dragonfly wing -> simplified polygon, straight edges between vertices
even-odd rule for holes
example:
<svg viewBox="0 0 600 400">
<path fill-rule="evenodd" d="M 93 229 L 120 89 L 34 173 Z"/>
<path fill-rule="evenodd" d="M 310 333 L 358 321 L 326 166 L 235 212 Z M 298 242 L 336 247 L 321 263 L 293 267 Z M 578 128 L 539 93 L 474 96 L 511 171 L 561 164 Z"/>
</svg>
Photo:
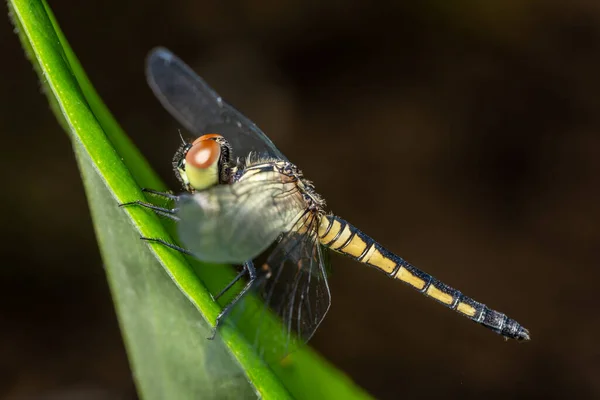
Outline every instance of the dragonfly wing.
<svg viewBox="0 0 600 400">
<path fill-rule="evenodd" d="M 258 274 L 257 282 L 254 289 L 256 296 L 248 295 L 232 310 L 231 319 L 265 359 L 277 361 L 310 339 L 325 316 L 331 303 L 329 287 L 327 283 L 325 249 L 319 244 L 315 229 L 317 216 L 308 214 L 308 218 L 302 217 L 293 229 L 286 233 L 268 256 L 265 264 L 256 266 Z M 298 227 L 303 224 L 310 229 L 304 233 L 299 233 Z"/>
<path fill-rule="evenodd" d="M 274 178 L 269 181 L 255 181 L 251 180 L 241 181 L 228 185 L 219 185 L 203 191 L 180 196 L 177 202 L 178 216 L 181 220 L 178 224 L 178 233 L 182 244 L 201 260 L 209 262 L 240 264 L 257 256 L 275 241 L 280 234 L 294 222 L 298 215 L 304 211 L 302 198 L 295 183 L 291 182 L 286 183 Z"/>
<path fill-rule="evenodd" d="M 187 65 L 170 51 L 164 48 L 156 48 L 149 55 L 146 62 L 146 70 L 147 80 L 154 93 L 162 104 L 186 129 L 198 135 L 209 133 L 218 133 L 225 137 L 231 144 L 237 156 L 245 157 L 251 152 L 269 156 L 280 159 L 287 160 L 266 135 L 251 121 L 233 107 L 225 102 L 214 90 Z"/>
</svg>

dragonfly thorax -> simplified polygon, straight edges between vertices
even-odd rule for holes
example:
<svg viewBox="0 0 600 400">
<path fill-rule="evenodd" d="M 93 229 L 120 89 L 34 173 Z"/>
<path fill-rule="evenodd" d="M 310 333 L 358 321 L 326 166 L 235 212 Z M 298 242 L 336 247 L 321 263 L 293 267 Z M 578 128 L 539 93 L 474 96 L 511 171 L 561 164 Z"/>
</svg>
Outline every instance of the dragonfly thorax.
<svg viewBox="0 0 600 400">
<path fill-rule="evenodd" d="M 306 210 L 320 214 L 324 213 L 325 201 L 317 192 L 312 181 L 305 178 L 301 170 L 294 164 L 288 161 L 274 158 L 262 157 L 252 154 L 250 154 L 245 161 L 238 169 L 233 182 L 244 179 L 267 180 L 279 180 L 285 184 L 293 183 L 298 195 L 304 200 Z"/>
</svg>

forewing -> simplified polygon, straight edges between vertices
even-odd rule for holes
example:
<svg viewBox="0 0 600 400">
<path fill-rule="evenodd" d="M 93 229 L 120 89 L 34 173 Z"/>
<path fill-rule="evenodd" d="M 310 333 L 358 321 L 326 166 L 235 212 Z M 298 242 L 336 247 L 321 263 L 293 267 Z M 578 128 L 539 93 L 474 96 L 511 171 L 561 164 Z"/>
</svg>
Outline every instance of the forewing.
<svg viewBox="0 0 600 400">
<path fill-rule="evenodd" d="M 328 311 L 331 301 L 327 279 L 324 254 L 327 250 L 320 245 L 312 222 L 302 218 L 295 228 L 285 234 L 268 257 L 265 264 L 256 265 L 258 275 L 255 291 L 256 296 L 248 295 L 234 308 L 231 319 L 254 346 L 263 358 L 277 361 L 310 339 Z M 299 233 L 297 228 L 301 225 L 310 228 L 306 233 Z M 309 215 L 309 220 L 316 220 L 316 216 Z"/>
<path fill-rule="evenodd" d="M 164 48 L 156 48 L 148 55 L 146 70 L 148 83 L 163 106 L 184 126 L 190 131 L 198 135 L 209 133 L 217 133 L 223 135 L 231 144 L 238 157 L 245 157 L 251 152 L 287 160 L 266 135 L 250 120 L 226 102 L 201 78 L 187 65 L 170 51 Z"/>
<path fill-rule="evenodd" d="M 290 227 L 297 217 L 303 210 L 302 198 L 295 183 L 274 179 L 257 181 L 251 180 L 241 181 L 228 185 L 219 185 L 203 191 L 180 196 L 177 202 L 177 216 L 181 219 L 177 225 L 179 237 L 183 245 L 201 260 L 209 262 L 240 264 L 255 257 L 264 251 L 285 229 Z"/>
</svg>

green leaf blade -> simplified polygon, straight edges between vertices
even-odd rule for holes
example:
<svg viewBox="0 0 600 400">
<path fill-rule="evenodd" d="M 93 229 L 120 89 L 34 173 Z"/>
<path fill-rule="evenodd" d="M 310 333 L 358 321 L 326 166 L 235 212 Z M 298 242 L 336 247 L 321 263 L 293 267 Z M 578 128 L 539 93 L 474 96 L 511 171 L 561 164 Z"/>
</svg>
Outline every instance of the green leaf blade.
<svg viewBox="0 0 600 400">
<path fill-rule="evenodd" d="M 159 219 L 152 213 L 138 207 L 119 208 L 117 204 L 144 198 L 139 186 L 164 189 L 164 185 L 119 126 L 93 88 L 46 3 L 40 0 L 10 0 L 9 6 L 23 46 L 41 79 L 53 111 L 71 138 L 89 202 L 95 229 L 126 347 L 140 396 L 146 399 L 227 398 L 253 398 L 257 396 L 268 399 L 303 398 L 369 398 L 364 392 L 307 347 L 292 355 L 291 365 L 279 364 L 266 366 L 241 336 L 226 325 L 214 341 L 205 340 L 212 330 L 211 326 L 220 310 L 203 283 L 213 278 L 225 282 L 232 273 L 227 268 L 191 263 L 182 255 L 162 246 L 148 244 L 140 240 L 139 236 L 169 238 L 168 233 Z"/>
</svg>

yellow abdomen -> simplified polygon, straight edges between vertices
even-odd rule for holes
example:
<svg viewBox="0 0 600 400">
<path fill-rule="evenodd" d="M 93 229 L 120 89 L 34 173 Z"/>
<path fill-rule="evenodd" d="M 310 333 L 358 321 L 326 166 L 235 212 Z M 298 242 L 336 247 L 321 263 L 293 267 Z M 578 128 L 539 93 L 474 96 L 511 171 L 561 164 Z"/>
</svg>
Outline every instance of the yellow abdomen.
<svg viewBox="0 0 600 400">
<path fill-rule="evenodd" d="M 529 332 L 514 320 L 499 312 L 491 309 L 481 303 L 477 302 L 415 267 L 396 255 L 384 248 L 374 240 L 341 218 L 330 215 L 321 217 L 318 228 L 318 233 L 321 244 L 337 252 L 351 257 L 360 262 L 368 265 L 386 273 L 389 277 L 400 280 L 441 303 L 472 320 L 485 326 L 506 337 L 521 340 L 529 340 Z"/>
</svg>

